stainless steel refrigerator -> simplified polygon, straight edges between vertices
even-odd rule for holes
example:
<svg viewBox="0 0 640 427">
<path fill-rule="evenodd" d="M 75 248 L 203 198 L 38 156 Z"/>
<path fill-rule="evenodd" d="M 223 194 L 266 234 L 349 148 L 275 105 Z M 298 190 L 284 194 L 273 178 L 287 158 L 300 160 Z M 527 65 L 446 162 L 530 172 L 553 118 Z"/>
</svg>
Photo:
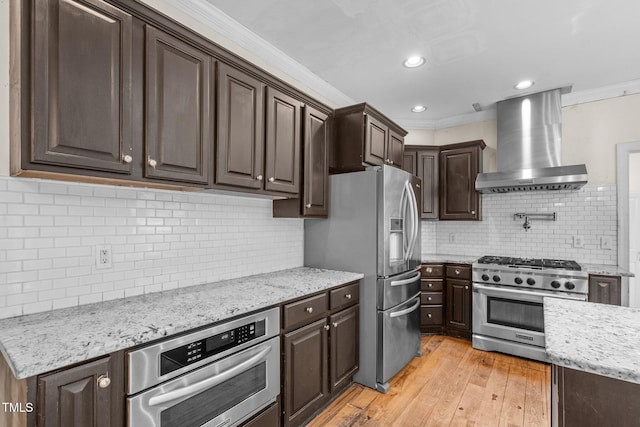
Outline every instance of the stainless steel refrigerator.
<svg viewBox="0 0 640 427">
<path fill-rule="evenodd" d="M 360 290 L 360 314 L 359 371 L 354 377 L 355 381 L 385 393 L 389 388 L 388 380 L 405 366 L 415 356 L 420 355 L 420 292 L 421 228 L 419 211 L 420 179 L 402 170 L 386 165 L 362 171 L 331 176 L 329 211 L 328 219 L 305 220 L 305 266 L 360 272 L 365 275 Z"/>
</svg>

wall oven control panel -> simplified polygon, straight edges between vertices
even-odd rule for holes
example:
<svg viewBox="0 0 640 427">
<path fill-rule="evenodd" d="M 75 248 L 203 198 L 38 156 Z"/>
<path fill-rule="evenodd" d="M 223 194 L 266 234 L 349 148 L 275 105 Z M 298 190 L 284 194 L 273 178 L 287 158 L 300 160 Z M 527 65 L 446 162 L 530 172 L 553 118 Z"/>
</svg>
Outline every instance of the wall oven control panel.
<svg viewBox="0 0 640 427">
<path fill-rule="evenodd" d="M 265 319 L 261 320 L 241 325 L 241 326 L 183 345 L 161 353 L 160 358 L 160 375 L 165 375 L 189 365 L 236 347 L 265 335 Z"/>
</svg>

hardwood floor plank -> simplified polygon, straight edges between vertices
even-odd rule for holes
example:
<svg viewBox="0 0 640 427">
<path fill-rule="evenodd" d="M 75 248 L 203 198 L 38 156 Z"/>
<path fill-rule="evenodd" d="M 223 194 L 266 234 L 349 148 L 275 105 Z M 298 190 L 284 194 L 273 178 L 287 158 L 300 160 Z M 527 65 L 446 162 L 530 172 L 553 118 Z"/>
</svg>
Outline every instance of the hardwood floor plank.
<svg viewBox="0 0 640 427">
<path fill-rule="evenodd" d="M 459 426 L 492 427 L 505 426 L 548 427 L 550 423 L 550 365 L 497 353 L 485 352 L 473 349 L 467 340 L 440 336 L 423 336 L 421 341 L 422 357 L 413 359 L 403 370 L 390 380 L 390 389 L 386 395 L 358 384 L 351 385 L 348 390 L 307 425 L 311 427 L 386 427 Z"/>
</svg>

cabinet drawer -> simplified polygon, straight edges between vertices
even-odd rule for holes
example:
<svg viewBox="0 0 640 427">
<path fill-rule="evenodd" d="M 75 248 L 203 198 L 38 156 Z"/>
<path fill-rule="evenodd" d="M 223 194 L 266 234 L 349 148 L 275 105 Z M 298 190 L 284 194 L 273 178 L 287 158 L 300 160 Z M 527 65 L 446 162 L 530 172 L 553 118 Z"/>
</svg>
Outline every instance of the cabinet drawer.
<svg viewBox="0 0 640 427">
<path fill-rule="evenodd" d="M 441 292 L 443 289 L 443 280 L 441 279 L 421 279 L 421 291 L 426 292 Z"/>
<path fill-rule="evenodd" d="M 283 328 L 288 330 L 298 326 L 302 326 L 326 315 L 327 311 L 327 294 L 323 292 L 323 294 L 301 300 L 293 303 L 287 304 L 283 308 Z"/>
<path fill-rule="evenodd" d="M 421 274 L 424 278 L 428 277 L 439 278 L 443 277 L 444 271 L 444 266 L 441 264 L 427 264 L 421 266 Z"/>
<path fill-rule="evenodd" d="M 421 295 L 421 304 L 425 305 L 432 305 L 436 304 L 439 305 L 443 304 L 443 293 L 441 292 L 422 292 Z"/>
<path fill-rule="evenodd" d="M 358 303 L 359 299 L 359 283 L 354 283 L 349 285 L 330 291 L 330 310 L 334 310 L 340 308 L 352 305 Z"/>
<path fill-rule="evenodd" d="M 440 306 L 421 306 L 421 325 L 425 326 L 426 325 L 432 326 L 435 325 L 443 325 L 443 306 L 439 305 Z"/>
<path fill-rule="evenodd" d="M 446 265 L 446 277 L 449 278 L 461 279 L 470 280 L 471 278 L 471 270 L 470 266 L 452 265 Z"/>
</svg>

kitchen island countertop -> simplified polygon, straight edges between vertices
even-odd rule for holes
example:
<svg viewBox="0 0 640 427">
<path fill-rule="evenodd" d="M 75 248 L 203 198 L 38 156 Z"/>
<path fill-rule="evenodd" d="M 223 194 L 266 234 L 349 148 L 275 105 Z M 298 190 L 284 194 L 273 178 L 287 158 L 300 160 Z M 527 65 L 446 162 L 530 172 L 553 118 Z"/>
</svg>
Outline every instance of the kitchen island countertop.
<svg viewBox="0 0 640 427">
<path fill-rule="evenodd" d="M 362 274 L 304 267 L 296 268 L 155 293 L 4 319 L 0 320 L 0 349 L 17 379 L 23 379 L 124 349 L 282 303 L 282 302 L 325 290 L 361 279 Z"/>
<path fill-rule="evenodd" d="M 556 365 L 640 384 L 640 313 L 640 309 L 545 297 L 544 304 L 545 343 L 549 362 Z"/>
</svg>

